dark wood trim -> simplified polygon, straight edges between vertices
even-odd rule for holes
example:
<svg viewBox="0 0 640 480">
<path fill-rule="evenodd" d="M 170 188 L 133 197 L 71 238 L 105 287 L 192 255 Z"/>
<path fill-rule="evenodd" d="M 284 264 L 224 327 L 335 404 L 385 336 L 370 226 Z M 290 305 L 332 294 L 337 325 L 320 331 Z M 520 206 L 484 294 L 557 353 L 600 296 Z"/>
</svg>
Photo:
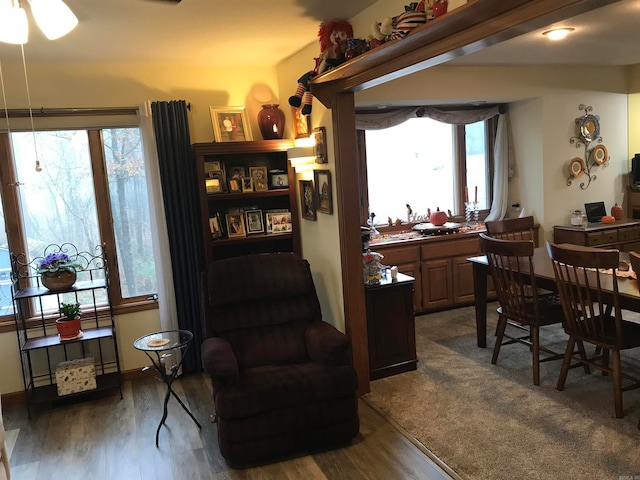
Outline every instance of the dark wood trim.
<svg viewBox="0 0 640 480">
<path fill-rule="evenodd" d="M 311 84 L 311 91 L 328 109 L 334 95 L 340 92 L 364 90 L 476 51 L 559 21 L 620 1 L 616 0 L 471 0 L 466 4 L 415 29 L 406 38 L 389 42 L 326 72 L 314 78 Z"/>
<path fill-rule="evenodd" d="M 334 138 L 337 197 L 343 289 L 345 324 L 346 333 L 351 340 L 353 364 L 358 374 L 358 392 L 361 396 L 369 391 L 369 364 L 365 298 L 362 271 L 360 220 L 360 211 L 358 207 L 360 199 L 360 190 L 358 182 L 358 163 L 352 160 L 357 157 L 354 101 L 353 93 L 342 93 L 334 97 L 332 107 L 333 132 Z"/>
</svg>

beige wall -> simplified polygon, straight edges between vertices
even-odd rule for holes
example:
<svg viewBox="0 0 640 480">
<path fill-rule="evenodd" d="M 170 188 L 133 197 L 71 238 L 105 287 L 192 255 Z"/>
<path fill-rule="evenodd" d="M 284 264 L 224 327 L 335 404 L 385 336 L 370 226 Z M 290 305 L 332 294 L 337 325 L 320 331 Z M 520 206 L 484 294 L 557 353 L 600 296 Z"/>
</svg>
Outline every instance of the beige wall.
<svg viewBox="0 0 640 480">
<path fill-rule="evenodd" d="M 32 104 L 33 108 L 46 107 L 57 108 L 109 107 L 135 106 L 147 100 L 185 100 L 191 104 L 189 119 L 192 142 L 208 142 L 214 140 L 208 106 L 217 105 L 246 105 L 254 139 L 262 139 L 255 119 L 262 103 L 278 102 L 278 87 L 275 68 L 251 67 L 216 68 L 168 65 L 114 65 L 98 64 L 89 66 L 76 64 L 29 64 L 27 55 L 27 64 Z M 160 328 L 158 312 L 154 310 L 130 315 L 120 315 L 116 319 L 121 364 L 123 371 L 139 369 L 149 363 L 143 353 L 132 349 L 133 341 L 140 336 Z M 3 394 L 24 390 L 15 332 L 0 334 L 0 390 Z M 8 108 L 28 108 L 22 65 L 2 63 L 2 67 L 7 95 Z M 333 278 L 326 274 L 326 279 L 318 282 L 333 285 Z"/>
</svg>

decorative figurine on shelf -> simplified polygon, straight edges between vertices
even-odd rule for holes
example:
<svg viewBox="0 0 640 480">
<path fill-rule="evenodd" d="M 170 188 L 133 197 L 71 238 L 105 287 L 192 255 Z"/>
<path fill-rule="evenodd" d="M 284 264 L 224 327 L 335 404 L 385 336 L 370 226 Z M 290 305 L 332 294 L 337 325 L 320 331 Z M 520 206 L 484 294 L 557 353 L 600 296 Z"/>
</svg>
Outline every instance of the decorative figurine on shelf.
<svg viewBox="0 0 640 480">
<path fill-rule="evenodd" d="M 392 40 L 404 38 L 416 27 L 426 22 L 425 1 L 421 0 L 420 2 L 414 2 L 404 7 L 404 12 L 394 17 L 388 17 L 379 22 L 374 22 L 373 27 L 373 36 L 380 44 Z"/>
<path fill-rule="evenodd" d="M 310 82 L 315 76 L 324 72 L 344 62 L 346 58 L 345 54 L 347 47 L 347 39 L 353 38 L 353 29 L 350 23 L 345 20 L 335 20 L 321 23 L 318 33 L 321 53 L 319 57 L 315 59 L 316 65 L 314 69 L 302 75 L 298 80 L 298 85 L 295 94 L 289 98 L 289 104 L 293 107 L 299 108 L 303 104 L 302 115 L 310 115 L 312 110 L 312 104 L 313 96 L 309 89 Z"/>
<path fill-rule="evenodd" d="M 369 285 L 378 284 L 383 275 L 384 269 L 385 267 L 381 264 L 380 260 L 385 257 L 381 254 L 367 250 L 367 252 L 363 253 L 363 272 L 365 284 Z"/>
</svg>

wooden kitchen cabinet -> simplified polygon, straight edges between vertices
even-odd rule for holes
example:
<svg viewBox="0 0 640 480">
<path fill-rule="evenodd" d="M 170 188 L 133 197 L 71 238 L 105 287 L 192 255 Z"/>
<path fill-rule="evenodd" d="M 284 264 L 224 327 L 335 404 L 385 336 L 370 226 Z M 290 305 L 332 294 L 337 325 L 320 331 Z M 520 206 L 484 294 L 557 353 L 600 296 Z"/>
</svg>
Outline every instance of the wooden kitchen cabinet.
<svg viewBox="0 0 640 480">
<path fill-rule="evenodd" d="M 373 380 L 392 375 L 417 369 L 417 357 L 415 339 L 415 325 L 413 305 L 413 294 L 415 278 L 399 273 L 396 280 L 385 276 L 378 285 L 365 285 L 365 292 L 369 353 L 370 379 Z"/>
<path fill-rule="evenodd" d="M 584 246 L 611 248 L 617 248 L 627 251 L 634 248 L 636 243 L 640 242 L 640 219 L 624 219 L 616 220 L 613 224 L 593 223 L 589 223 L 585 226 L 576 226 L 566 225 L 554 226 L 553 233 L 554 243 L 560 244 L 565 243 Z"/>
<path fill-rule="evenodd" d="M 402 246 L 377 246 L 371 250 L 384 255 L 382 262 L 385 265 L 398 267 L 399 272 L 414 278 L 415 282 L 413 301 L 414 311 L 418 312 L 422 310 L 422 283 L 420 277 L 420 253 L 418 244 L 413 244 Z"/>
<path fill-rule="evenodd" d="M 453 302 L 452 264 L 449 258 L 424 261 L 421 264 L 421 272 L 423 289 L 422 296 L 422 310 L 425 311 L 449 307 Z"/>
</svg>

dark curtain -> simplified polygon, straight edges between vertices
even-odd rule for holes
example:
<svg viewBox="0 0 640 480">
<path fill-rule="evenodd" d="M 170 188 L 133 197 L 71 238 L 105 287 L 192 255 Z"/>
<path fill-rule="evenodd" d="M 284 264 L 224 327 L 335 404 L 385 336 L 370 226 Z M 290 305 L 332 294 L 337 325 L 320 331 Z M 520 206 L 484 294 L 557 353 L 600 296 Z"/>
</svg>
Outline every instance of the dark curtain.
<svg viewBox="0 0 640 480">
<path fill-rule="evenodd" d="M 191 147 L 187 113 L 186 101 L 152 102 L 152 115 L 157 147 L 162 188 L 168 233 L 179 328 L 191 331 L 195 337 L 184 359 L 183 372 L 193 372 L 202 370 L 201 353 L 201 345 L 203 341 L 202 316 L 200 297 L 200 274 L 204 261 L 200 220 L 199 201 L 195 160 Z"/>
</svg>

